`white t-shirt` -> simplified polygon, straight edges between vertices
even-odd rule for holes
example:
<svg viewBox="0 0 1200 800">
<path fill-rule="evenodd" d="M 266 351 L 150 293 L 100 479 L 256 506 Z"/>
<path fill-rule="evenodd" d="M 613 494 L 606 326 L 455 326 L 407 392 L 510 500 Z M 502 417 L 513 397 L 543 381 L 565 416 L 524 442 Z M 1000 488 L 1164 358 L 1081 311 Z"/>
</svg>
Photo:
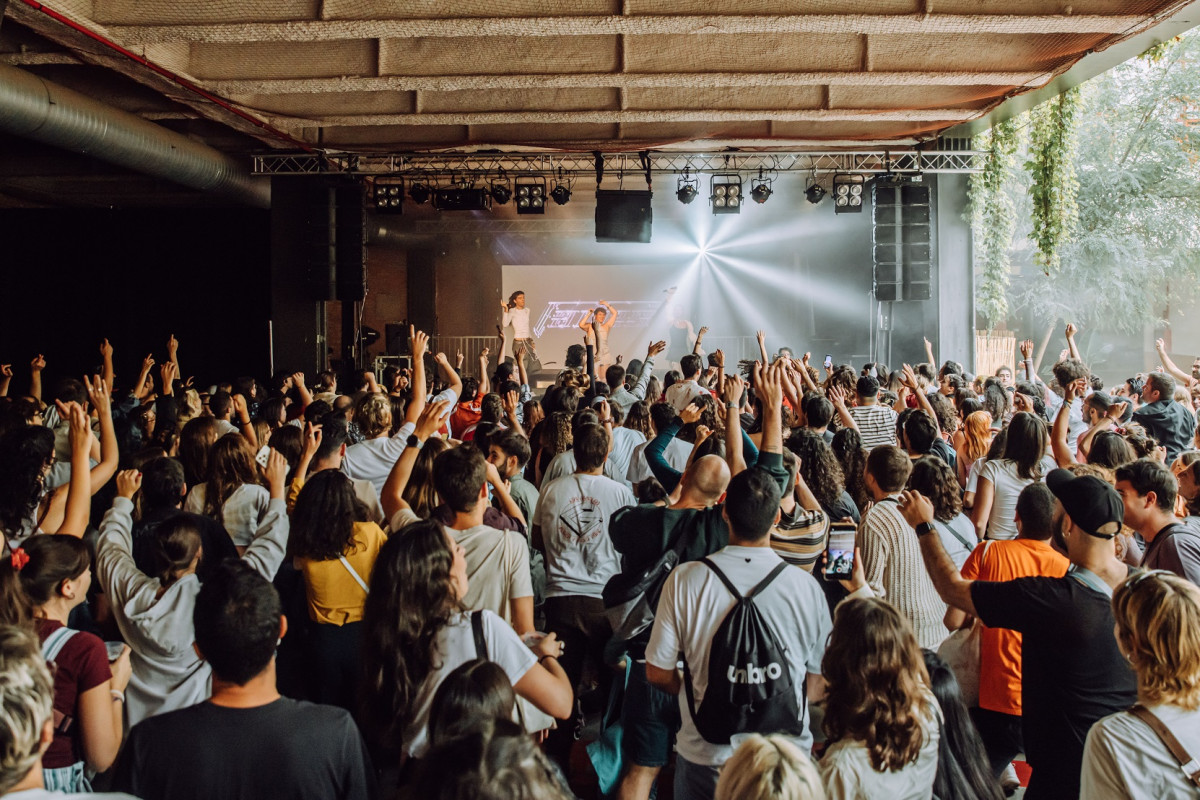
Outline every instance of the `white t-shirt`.
<svg viewBox="0 0 1200 800">
<path fill-rule="evenodd" d="M 608 524 L 614 513 L 624 507 L 635 505 L 636 501 L 628 487 L 604 476 L 572 474 L 544 484 L 538 502 L 536 523 L 540 528 L 545 550 L 547 582 L 546 597 L 573 595 L 600 598 L 606 582 L 620 571 L 620 559 L 609 537 Z"/>
<path fill-rule="evenodd" d="M 502 531 L 486 525 L 481 525 L 462 530 L 444 528 L 464 549 L 467 565 L 468 591 L 462 599 L 464 606 L 471 610 L 484 609 L 492 611 L 511 624 L 511 600 L 533 596 L 527 543 L 524 536 L 514 531 Z"/>
<path fill-rule="evenodd" d="M 342 471 L 350 478 L 371 481 L 377 495 L 381 495 L 386 479 L 407 446 L 407 438 L 415 432 L 415 423 L 404 423 L 394 436 L 371 439 L 351 445 L 347 448 L 342 464 Z M 457 393 L 447 388 L 429 400 L 430 404 L 439 400 L 446 400 L 451 411 L 458 401 Z M 449 409 L 444 418 L 448 427 Z"/>
<path fill-rule="evenodd" d="M 436 643 L 438 656 L 434 661 L 435 666 L 428 675 L 417 692 L 414 717 L 404 735 L 405 749 L 410 756 L 421 757 L 428 747 L 428 729 L 429 713 L 433 698 L 442 681 L 456 668 L 466 662 L 483 656 L 476 651 L 469 613 L 463 613 L 456 616 L 439 631 Z M 499 665 L 514 686 L 537 661 L 536 655 L 522 642 L 513 629 L 487 609 L 482 612 L 483 634 L 488 649 L 488 660 Z"/>
<path fill-rule="evenodd" d="M 1016 538 L 1015 510 L 1020 492 L 1034 480 L 1018 476 L 1016 462 L 1009 459 L 993 459 L 985 464 L 980 473 L 980 478 L 989 480 L 993 486 L 993 501 L 988 520 L 986 534 L 988 539 L 1009 540 Z M 1043 457 L 1040 467 L 1042 478 L 1057 466 L 1051 457 Z"/>
<path fill-rule="evenodd" d="M 251 484 L 241 484 L 222 505 L 220 521 L 237 547 L 248 547 L 253 540 L 262 520 L 266 513 L 270 499 L 269 491 L 262 486 Z M 188 494 L 184 506 L 185 511 L 205 515 L 206 484 L 201 483 L 194 486 Z"/>
<path fill-rule="evenodd" d="M 977 492 L 979 476 L 983 468 L 988 462 L 986 455 L 975 460 L 972 464 L 970 469 L 966 486 L 964 491 L 968 493 L 973 493 Z"/>
<path fill-rule="evenodd" d="M 863 742 L 843 739 L 830 746 L 818 765 L 825 786 L 827 800 L 876 800 L 881 797 L 890 800 L 929 800 L 932 796 L 933 786 L 937 771 L 940 731 L 936 719 L 936 702 L 930 694 L 929 700 L 935 710 L 933 715 L 920 718 L 923 742 L 916 761 L 906 765 L 897 772 L 877 772 L 871 763 L 868 751 Z"/>
<path fill-rule="evenodd" d="M 959 570 L 969 556 L 977 542 L 977 534 L 973 523 L 965 514 L 961 513 L 948 522 L 933 521 L 944 549 Z"/>
<path fill-rule="evenodd" d="M 1128 712 L 1122 712 L 1100 719 L 1089 731 L 1085 745 L 1081 773 L 1081 798 L 1101 800 L 1125 798 L 1131 800 L 1195 800 L 1198 790 L 1186 780 L 1178 762 L 1151 728 Z M 1193 757 L 1200 753 L 1200 712 L 1184 710 L 1173 706 L 1155 705 L 1148 707 L 1168 728 Z"/>
<path fill-rule="evenodd" d="M 502 323 L 502 327 L 506 328 L 511 324 L 513 328 L 514 339 L 528 339 L 532 338 L 530 322 L 530 311 L 528 307 L 522 308 L 514 307 L 503 313 Z"/>
<path fill-rule="evenodd" d="M 701 707 L 708 682 L 708 664 L 713 635 L 737 602 L 712 570 L 698 561 L 679 565 L 669 576 L 663 588 L 646 652 L 646 662 L 661 669 L 674 670 L 681 654 L 689 666 L 697 708 Z M 821 663 L 832 625 L 826 598 L 817 581 L 804 569 L 788 568 L 754 600 L 756 608 L 787 653 L 798 705 L 802 709 L 804 734 L 794 740 L 805 753 L 813 743 L 808 727 L 808 709 L 804 697 L 807 674 L 821 674 Z M 784 561 L 768 547 L 745 547 L 729 545 L 709 557 L 744 595 Z M 695 765 L 720 766 L 731 757 L 733 749 L 730 745 L 715 745 L 703 739 L 692 723 L 684 688 L 679 695 L 682 725 L 677 737 L 677 754 Z"/>
<path fill-rule="evenodd" d="M 569 449 L 554 456 L 548 465 L 542 477 L 542 487 L 553 480 L 573 474 L 577 468 L 577 463 L 574 451 Z M 616 467 L 612 460 L 611 456 L 605 460 L 602 470 L 603 475 L 613 480 L 623 482 L 624 472 L 617 472 Z"/>
<path fill-rule="evenodd" d="M 679 380 L 665 391 L 665 402 L 674 407 L 676 413 L 681 413 L 697 396 L 712 394 L 709 390 L 703 387 L 695 380 Z"/>
<path fill-rule="evenodd" d="M 634 447 L 626 474 L 626 480 L 631 483 L 638 483 L 652 478 L 653 474 L 650 469 L 644 451 L 650 442 L 645 442 Z M 664 452 L 664 458 L 670 466 L 681 472 L 685 469 L 689 457 L 694 445 L 677 438 L 672 438 Z"/>
<path fill-rule="evenodd" d="M 612 430 L 613 447 L 608 456 L 607 463 L 611 464 L 615 479 L 628 484 L 628 473 L 634 451 L 639 445 L 645 444 L 647 438 L 641 432 L 629 428 L 619 427 Z"/>
</svg>

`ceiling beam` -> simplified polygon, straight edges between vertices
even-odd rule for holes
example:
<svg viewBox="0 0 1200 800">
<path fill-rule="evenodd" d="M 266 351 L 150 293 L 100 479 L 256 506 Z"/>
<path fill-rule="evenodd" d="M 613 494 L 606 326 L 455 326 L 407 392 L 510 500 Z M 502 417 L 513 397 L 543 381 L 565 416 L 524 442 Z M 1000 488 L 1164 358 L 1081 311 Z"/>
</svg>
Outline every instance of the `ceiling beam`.
<svg viewBox="0 0 1200 800">
<path fill-rule="evenodd" d="M 71 65 L 79 65 L 83 63 L 80 59 L 70 53 L 60 52 L 20 52 L 0 54 L 0 64 L 5 64 L 13 66 Z"/>
<path fill-rule="evenodd" d="M 423 76 L 349 77 L 207 81 L 203 84 L 213 92 L 226 97 L 254 95 L 307 94 L 389 91 L 445 91 L 490 89 L 581 88 L 664 88 L 829 86 L 1039 86 L 1051 77 L 1048 72 L 870 72 L 831 71 L 821 72 L 738 73 L 732 72 L 647 74 L 615 73 Z"/>
<path fill-rule="evenodd" d="M 170 42 L 238 43 L 253 42 L 299 42 L 362 39 L 510 36 L 515 37 L 552 37 L 596 35 L 743 34 L 904 34 L 913 35 L 978 34 L 1120 34 L 1144 23 L 1144 15 L 963 15 L 812 14 L 802 15 L 557 16 L 426 19 L 390 19 L 201 24 L 191 25 L 107 25 L 107 33 L 128 46 Z"/>
<path fill-rule="evenodd" d="M 389 125 L 426 125 L 565 124 L 580 123 L 603 124 L 619 123 L 783 121 L 820 122 L 840 121 L 869 122 L 920 121 L 961 122 L 971 119 L 984 111 L 978 109 L 831 109 L 667 110 L 557 111 L 487 112 L 390 114 L 327 116 L 314 120 L 291 117 L 276 117 L 272 122 L 281 127 L 381 126 Z"/>
</svg>

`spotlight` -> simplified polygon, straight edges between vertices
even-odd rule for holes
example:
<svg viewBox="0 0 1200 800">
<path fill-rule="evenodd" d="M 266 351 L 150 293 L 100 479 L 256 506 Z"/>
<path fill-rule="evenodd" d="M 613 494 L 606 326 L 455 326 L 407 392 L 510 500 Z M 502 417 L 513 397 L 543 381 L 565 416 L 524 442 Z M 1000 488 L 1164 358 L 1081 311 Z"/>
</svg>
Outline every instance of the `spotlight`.
<svg viewBox="0 0 1200 800">
<path fill-rule="evenodd" d="M 559 205 L 565 205 L 571 199 L 571 191 L 569 187 L 562 183 L 556 183 L 555 187 L 550 192 L 550 197 Z"/>
<path fill-rule="evenodd" d="M 741 192 L 742 182 L 740 175 L 734 174 L 719 174 L 712 176 L 710 183 L 710 202 L 713 214 L 735 214 L 740 213 L 743 197 Z"/>
<path fill-rule="evenodd" d="M 372 195 L 375 212 L 382 213 L 397 214 L 402 213 L 402 208 L 404 192 L 403 178 L 380 177 L 375 180 Z"/>
<path fill-rule="evenodd" d="M 525 175 L 515 177 L 515 190 L 517 214 L 544 214 L 547 194 L 545 178 L 537 175 Z"/>
<path fill-rule="evenodd" d="M 818 183 L 814 181 L 805 190 L 806 199 L 813 204 L 818 204 L 824 197 L 826 193 L 825 189 Z"/>
<path fill-rule="evenodd" d="M 505 205 L 512 199 L 512 189 L 506 181 L 502 182 L 492 182 L 490 193 L 492 198 L 497 205 Z"/>
<path fill-rule="evenodd" d="M 418 182 L 411 185 L 409 191 L 410 198 L 417 204 L 423 204 L 429 201 L 432 195 L 432 190 L 427 184 Z"/>
<path fill-rule="evenodd" d="M 860 174 L 834 174 L 832 187 L 835 207 L 835 213 L 861 213 L 863 206 L 863 194 L 865 182 L 865 177 Z"/>
<path fill-rule="evenodd" d="M 693 202 L 698 195 L 698 180 L 690 178 L 689 172 L 686 168 L 683 176 L 678 179 L 676 196 L 679 201 L 684 204 L 689 204 Z"/>
<path fill-rule="evenodd" d="M 751 197 L 756 203 L 761 204 L 765 203 L 769 197 L 773 194 L 773 191 L 767 182 L 762 182 L 754 185 L 751 191 Z"/>
</svg>

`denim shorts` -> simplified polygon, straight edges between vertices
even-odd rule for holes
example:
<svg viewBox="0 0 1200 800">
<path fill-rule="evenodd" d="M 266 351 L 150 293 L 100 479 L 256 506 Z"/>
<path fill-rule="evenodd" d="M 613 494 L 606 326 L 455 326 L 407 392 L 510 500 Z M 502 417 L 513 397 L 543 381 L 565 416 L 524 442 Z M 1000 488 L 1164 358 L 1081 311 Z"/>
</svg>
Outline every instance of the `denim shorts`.
<svg viewBox="0 0 1200 800">
<path fill-rule="evenodd" d="M 675 736 L 681 726 L 678 698 L 664 692 L 650 684 L 646 678 L 646 665 L 644 661 L 636 661 L 631 665 L 624 702 L 621 709 L 622 736 L 622 753 L 626 762 L 645 767 L 661 767 L 666 765 L 674 743 Z"/>
</svg>

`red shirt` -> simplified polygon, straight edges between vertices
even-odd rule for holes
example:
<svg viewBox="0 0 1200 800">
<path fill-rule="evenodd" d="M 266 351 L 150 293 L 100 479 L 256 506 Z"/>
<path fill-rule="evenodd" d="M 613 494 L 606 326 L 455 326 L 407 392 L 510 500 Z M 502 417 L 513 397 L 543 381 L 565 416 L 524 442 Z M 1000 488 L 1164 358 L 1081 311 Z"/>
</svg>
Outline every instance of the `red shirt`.
<svg viewBox="0 0 1200 800">
<path fill-rule="evenodd" d="M 54 677 L 54 710 L 74 719 L 70 730 L 67 734 L 55 733 L 54 739 L 43 757 L 43 766 L 50 769 L 70 766 L 83 758 L 81 738 L 82 729 L 78 708 L 78 696 L 111 680 L 111 671 L 104 642 L 91 633 L 79 631 L 69 638 L 56 657 L 51 671 Z M 35 621 L 40 642 L 44 642 L 49 635 L 63 625 L 57 621 L 41 619 Z"/>
</svg>

